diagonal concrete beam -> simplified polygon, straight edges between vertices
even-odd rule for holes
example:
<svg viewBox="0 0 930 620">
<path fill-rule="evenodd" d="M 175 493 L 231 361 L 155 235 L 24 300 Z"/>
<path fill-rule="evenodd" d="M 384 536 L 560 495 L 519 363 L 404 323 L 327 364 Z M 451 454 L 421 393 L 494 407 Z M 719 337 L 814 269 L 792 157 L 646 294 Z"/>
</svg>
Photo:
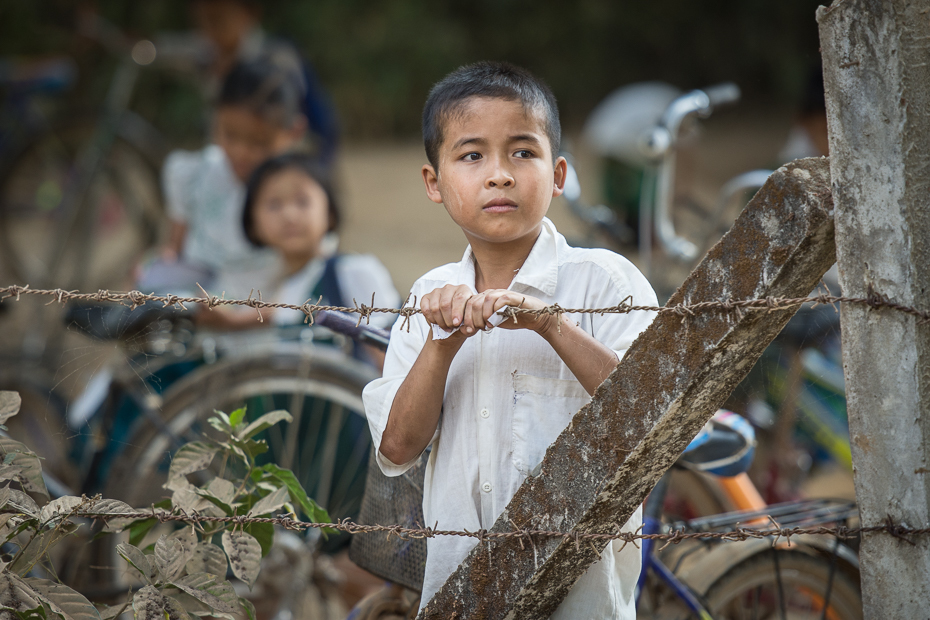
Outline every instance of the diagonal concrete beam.
<svg viewBox="0 0 930 620">
<path fill-rule="evenodd" d="M 661 314 L 630 348 L 621 363 L 547 451 L 539 475 L 525 481 L 493 527 L 492 532 L 512 530 L 511 521 L 533 529 L 611 533 L 624 524 L 659 479 L 745 375 L 798 308 L 772 312 L 708 313 L 682 318 L 670 313 Z M 708 254 L 670 300 L 668 304 L 774 296 L 803 297 L 813 289 L 836 258 L 828 159 L 802 159 L 777 170 L 745 209 L 729 233 Z M 515 537 L 479 544 L 450 577 L 418 617 L 423 619 L 476 618 L 548 618 L 604 547 L 553 539 L 535 540 L 535 550 Z"/>
</svg>

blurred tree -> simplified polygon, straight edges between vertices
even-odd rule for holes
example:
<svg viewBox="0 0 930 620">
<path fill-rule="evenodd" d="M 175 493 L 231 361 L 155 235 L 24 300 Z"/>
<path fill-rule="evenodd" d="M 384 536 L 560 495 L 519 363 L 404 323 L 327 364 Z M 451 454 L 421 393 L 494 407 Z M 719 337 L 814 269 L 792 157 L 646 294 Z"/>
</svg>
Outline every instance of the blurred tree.
<svg viewBox="0 0 930 620">
<path fill-rule="evenodd" d="M 814 10 L 823 0 L 774 3 L 765 0 L 661 1 L 651 3 L 581 0 L 571 3 L 544 0 L 476 0 L 470 3 L 437 3 L 424 0 L 317 0 L 313 1 L 269 0 L 262 3 L 265 29 L 292 40 L 310 60 L 333 95 L 347 135 L 355 138 L 418 135 L 421 106 L 431 85 L 457 65 L 482 59 L 502 59 L 526 66 L 548 81 L 559 98 L 567 126 L 581 122 L 594 105 L 615 87 L 634 81 L 660 79 L 687 89 L 726 79 L 741 84 L 748 99 L 789 103 L 798 97 L 808 68 L 819 56 Z M 0 56 L 75 51 L 68 8 L 74 3 L 46 0 L 36 3 L 7 2 L 0 5 Z M 151 36 L 154 32 L 189 28 L 188 9 L 185 0 L 159 0 L 143 3 L 96 0 L 101 13 L 135 36 Z M 169 85 L 165 79 L 152 77 L 140 87 L 140 109 L 161 126 L 189 133 L 204 117 L 193 109 L 201 105 L 187 90 Z"/>
</svg>

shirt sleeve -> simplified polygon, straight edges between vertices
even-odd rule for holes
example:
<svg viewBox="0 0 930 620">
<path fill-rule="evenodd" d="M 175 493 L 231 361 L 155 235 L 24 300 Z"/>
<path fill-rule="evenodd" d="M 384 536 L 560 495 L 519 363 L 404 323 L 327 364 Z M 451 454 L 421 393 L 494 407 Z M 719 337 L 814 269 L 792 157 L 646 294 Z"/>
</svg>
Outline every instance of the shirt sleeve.
<svg viewBox="0 0 930 620">
<path fill-rule="evenodd" d="M 392 328 L 390 343 L 386 355 L 382 377 L 368 384 L 363 393 L 365 411 L 372 437 L 377 461 L 383 473 L 388 476 L 398 476 L 405 472 L 417 462 L 419 455 L 404 464 L 396 464 L 387 459 L 380 451 L 380 445 L 394 398 L 426 342 L 429 327 L 422 315 L 418 314 L 411 316 L 405 326 L 403 319 L 397 320 Z M 435 442 L 439 435 L 438 426 L 430 443 Z M 415 283 L 413 292 L 415 295 L 418 287 Z"/>
<path fill-rule="evenodd" d="M 602 252 L 607 256 L 599 257 L 597 263 L 598 267 L 591 272 L 591 277 L 597 280 L 589 283 L 588 290 L 594 293 L 586 300 L 586 306 L 591 308 L 616 306 L 624 303 L 642 306 L 658 306 L 656 294 L 647 280 L 635 266 L 622 256 L 606 251 Z M 592 315 L 593 334 L 595 338 L 613 350 L 621 360 L 626 352 L 638 336 L 651 324 L 658 313 L 649 311 L 634 311 L 626 314 L 614 313 L 607 313 L 603 315 Z"/>
<path fill-rule="evenodd" d="M 399 295 L 394 286 L 390 274 L 384 265 L 374 255 L 360 255 L 346 254 L 337 262 L 337 273 L 345 304 L 351 306 L 354 299 L 360 305 L 364 304 L 371 305 L 374 293 L 374 306 L 384 308 L 398 308 L 401 302 Z M 398 316 L 393 314 L 379 313 L 370 315 L 370 324 L 385 329 L 390 329 Z"/>
<path fill-rule="evenodd" d="M 192 191 L 194 181 L 199 175 L 202 158 L 199 152 L 176 150 L 168 155 L 162 169 L 162 180 L 163 190 L 166 201 L 166 210 L 171 220 L 186 223 L 190 218 L 193 200 Z"/>
</svg>

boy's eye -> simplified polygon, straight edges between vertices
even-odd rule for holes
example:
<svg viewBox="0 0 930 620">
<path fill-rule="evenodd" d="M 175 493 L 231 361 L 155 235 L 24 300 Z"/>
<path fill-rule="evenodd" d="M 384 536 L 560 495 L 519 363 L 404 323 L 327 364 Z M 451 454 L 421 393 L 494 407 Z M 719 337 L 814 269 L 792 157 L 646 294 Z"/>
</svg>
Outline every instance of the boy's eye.
<svg viewBox="0 0 930 620">
<path fill-rule="evenodd" d="M 522 149 L 515 152 L 514 156 L 518 158 L 533 158 L 533 155 L 532 151 L 526 149 Z"/>
<path fill-rule="evenodd" d="M 481 158 L 481 154 L 474 152 L 473 152 L 465 154 L 462 159 L 466 161 L 472 162 L 477 161 Z"/>
</svg>

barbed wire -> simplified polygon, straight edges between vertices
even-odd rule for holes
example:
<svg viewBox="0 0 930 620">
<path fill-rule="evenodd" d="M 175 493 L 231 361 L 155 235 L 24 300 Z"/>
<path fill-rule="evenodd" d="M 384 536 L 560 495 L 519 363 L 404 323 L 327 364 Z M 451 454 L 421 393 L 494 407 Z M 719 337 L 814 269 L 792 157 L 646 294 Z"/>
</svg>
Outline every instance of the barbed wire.
<svg viewBox="0 0 930 620">
<path fill-rule="evenodd" d="M 210 294 L 201 287 L 202 297 L 148 294 L 139 291 L 115 292 L 102 289 L 92 293 L 61 289 L 33 289 L 27 286 L 12 285 L 0 288 L 0 301 L 13 298 L 18 302 L 23 295 L 48 296 L 54 298 L 49 302 L 62 304 L 72 301 L 119 302 L 134 309 L 148 302 L 160 303 L 165 307 L 183 309 L 185 304 L 199 304 L 210 309 L 222 306 L 243 306 L 255 309 L 262 321 L 261 309 L 288 309 L 303 312 L 306 322 L 313 324 L 313 313 L 320 311 L 334 311 L 358 315 L 358 325 L 364 319 L 367 324 L 373 313 L 396 314 L 405 318 L 402 327 L 409 327 L 410 317 L 421 312 L 416 306 L 416 297 L 408 297 L 401 308 L 376 308 L 374 293 L 371 298 L 371 304 L 359 304 L 354 298 L 352 307 L 321 304 L 322 297 L 315 302 L 311 299 L 300 305 L 264 301 L 260 291 L 254 292 L 246 299 L 232 299 Z M 518 315 L 555 315 L 560 323 L 563 314 L 624 314 L 641 311 L 654 312 L 658 314 L 671 313 L 683 318 L 709 312 L 734 313 L 741 317 L 744 311 L 774 311 L 795 307 L 802 304 L 833 305 L 840 303 L 861 305 L 876 309 L 885 308 L 911 315 L 918 319 L 918 324 L 930 324 L 930 312 L 895 302 L 876 292 L 870 286 L 866 297 L 837 296 L 828 293 L 796 298 L 776 297 L 736 300 L 731 299 L 665 306 L 635 305 L 630 295 L 618 305 L 599 308 L 563 308 L 557 303 L 538 309 L 506 307 L 499 314 L 517 320 Z"/>
<path fill-rule="evenodd" d="M 494 532 L 483 529 L 475 531 L 461 530 L 444 530 L 428 527 L 407 527 L 399 525 L 371 525 L 359 524 L 347 519 L 329 523 L 300 521 L 289 516 L 255 517 L 245 515 L 227 516 L 213 516 L 152 508 L 151 511 L 115 512 L 73 511 L 70 516 L 107 521 L 116 519 L 131 521 L 143 519 L 156 519 L 161 523 L 176 522 L 189 523 L 224 523 L 242 526 L 250 524 L 274 524 L 290 530 L 326 529 L 335 530 L 353 535 L 360 534 L 382 533 L 405 540 L 423 539 L 447 536 L 475 538 L 480 542 L 514 538 L 531 541 L 535 538 L 559 538 L 579 544 L 586 542 L 622 541 L 626 544 L 642 540 L 663 541 L 670 545 L 690 540 L 745 541 L 755 539 L 783 539 L 804 535 L 825 535 L 843 539 L 855 538 L 863 534 L 884 533 L 914 545 L 910 537 L 930 534 L 930 528 L 915 528 L 894 522 L 890 517 L 880 525 L 850 527 L 842 524 L 832 525 L 781 527 L 769 516 L 774 528 L 740 527 L 726 531 L 691 531 L 679 528 L 666 533 L 646 534 L 638 532 L 622 532 L 602 533 L 578 531 L 570 532 L 519 527 L 511 521 L 512 530 Z"/>
</svg>

